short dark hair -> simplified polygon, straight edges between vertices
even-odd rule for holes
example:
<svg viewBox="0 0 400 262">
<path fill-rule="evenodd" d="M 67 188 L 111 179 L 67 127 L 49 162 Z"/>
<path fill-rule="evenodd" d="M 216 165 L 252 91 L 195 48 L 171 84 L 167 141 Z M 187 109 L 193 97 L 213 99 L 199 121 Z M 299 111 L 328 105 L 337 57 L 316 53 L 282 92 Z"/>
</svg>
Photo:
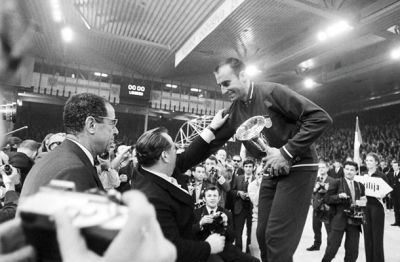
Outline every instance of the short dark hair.
<svg viewBox="0 0 400 262">
<path fill-rule="evenodd" d="M 148 131 L 141 135 L 137 141 L 136 146 L 136 154 L 138 161 L 139 165 L 148 166 L 155 164 L 160 157 L 163 151 L 169 150 L 172 146 L 168 140 L 162 134 L 168 134 L 168 130 L 164 127 L 159 127 Z"/>
<path fill-rule="evenodd" d="M 218 64 L 214 70 L 214 73 L 218 73 L 220 68 L 221 67 L 225 65 L 229 65 L 233 71 L 236 76 L 240 76 L 239 75 L 241 71 L 245 70 L 245 64 L 240 60 L 236 58 L 231 57 L 222 61 Z"/>
<path fill-rule="evenodd" d="M 253 160 L 251 159 L 246 159 L 243 163 L 243 168 L 245 165 L 252 164 L 253 166 L 253 168 L 255 164 Z"/>
<path fill-rule="evenodd" d="M 99 117 L 103 117 L 107 116 L 106 103 L 108 103 L 104 98 L 94 94 L 88 93 L 82 93 L 71 96 L 67 101 L 64 107 L 63 118 L 65 128 L 67 133 L 72 134 L 76 134 L 82 131 L 85 125 L 85 122 L 88 116 Z"/>
<path fill-rule="evenodd" d="M 346 165 L 354 166 L 356 171 L 358 171 L 358 164 L 356 162 L 352 161 L 347 161 L 343 164 L 344 168 Z"/>
<path fill-rule="evenodd" d="M 213 155 L 210 155 L 207 159 L 214 161 L 215 161 L 216 165 L 218 162 L 217 158 Z"/>
<path fill-rule="evenodd" d="M 204 191 L 204 195 L 205 195 L 207 191 L 212 191 L 216 190 L 218 193 L 220 197 L 221 195 L 221 193 L 217 186 L 213 185 L 209 185 L 209 187 L 208 185 Z"/>
</svg>

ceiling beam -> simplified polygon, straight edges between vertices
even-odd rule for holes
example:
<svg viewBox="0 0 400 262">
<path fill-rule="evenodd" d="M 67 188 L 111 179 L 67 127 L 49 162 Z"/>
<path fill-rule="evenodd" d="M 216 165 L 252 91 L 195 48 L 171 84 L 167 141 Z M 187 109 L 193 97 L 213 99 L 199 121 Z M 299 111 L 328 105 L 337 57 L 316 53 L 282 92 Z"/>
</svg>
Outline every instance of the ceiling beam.
<svg viewBox="0 0 400 262">
<path fill-rule="evenodd" d="M 280 2 L 288 5 L 314 14 L 320 16 L 324 18 L 335 20 L 340 19 L 344 19 L 339 14 L 333 10 L 329 10 L 323 9 L 318 5 L 304 0 L 277 0 L 275 1 Z"/>
<path fill-rule="evenodd" d="M 209 16 L 206 20 L 189 38 L 177 51 L 175 54 L 175 67 L 177 67 L 182 60 L 193 51 L 196 46 L 203 40 L 212 32 L 232 13 L 246 0 L 225 0 L 215 11 L 214 13 Z"/>
</svg>

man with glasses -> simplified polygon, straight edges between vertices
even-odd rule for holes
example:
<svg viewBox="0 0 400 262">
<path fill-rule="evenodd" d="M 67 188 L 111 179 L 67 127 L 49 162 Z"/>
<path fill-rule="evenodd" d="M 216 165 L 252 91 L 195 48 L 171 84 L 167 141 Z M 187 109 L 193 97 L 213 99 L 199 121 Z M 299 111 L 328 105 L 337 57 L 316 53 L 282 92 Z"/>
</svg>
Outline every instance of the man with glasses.
<svg viewBox="0 0 400 262">
<path fill-rule="evenodd" d="M 316 178 L 318 165 L 316 152 L 313 143 L 319 137 L 332 121 L 328 114 L 314 103 L 283 85 L 276 83 L 253 83 L 245 72 L 245 64 L 237 58 L 228 58 L 217 66 L 214 71 L 217 84 L 221 89 L 222 94 L 227 95 L 233 103 L 228 110 L 229 116 L 227 121 L 216 133 L 216 139 L 212 142 L 214 150 L 222 146 L 234 135 L 236 130 L 244 121 L 254 116 L 265 116 L 266 123 L 263 133 L 269 144 L 270 148 L 267 153 L 261 152 L 249 143 L 243 143 L 249 153 L 254 157 L 260 158 L 267 155 L 267 161 L 266 166 L 271 168 L 271 175 L 264 176 L 260 187 L 257 235 L 263 261 L 272 261 L 291 262 L 294 253 L 301 237 L 308 211 L 313 186 Z"/>
<path fill-rule="evenodd" d="M 77 191 L 83 191 L 94 188 L 103 189 L 94 165 L 94 159 L 100 154 L 109 150 L 110 146 L 118 132 L 116 126 L 117 122 L 114 109 L 110 103 L 103 98 L 94 94 L 82 93 L 70 97 L 64 106 L 63 119 L 67 134 L 65 141 L 41 159 L 31 170 L 28 174 L 22 189 L 21 196 L 22 198 L 37 192 L 41 186 L 47 185 L 51 179 L 66 180 L 74 182 Z"/>
</svg>

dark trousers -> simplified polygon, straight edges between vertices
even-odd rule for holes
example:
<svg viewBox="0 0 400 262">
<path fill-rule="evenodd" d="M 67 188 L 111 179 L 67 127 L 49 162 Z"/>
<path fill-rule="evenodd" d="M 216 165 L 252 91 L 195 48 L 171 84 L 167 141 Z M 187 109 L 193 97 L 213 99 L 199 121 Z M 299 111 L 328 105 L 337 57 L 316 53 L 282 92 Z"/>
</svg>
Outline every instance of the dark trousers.
<svg viewBox="0 0 400 262">
<path fill-rule="evenodd" d="M 392 199 L 391 197 L 393 204 L 395 218 L 395 222 L 396 224 L 400 224 L 400 194 L 392 194 Z"/>
<path fill-rule="evenodd" d="M 257 239 L 259 244 L 261 256 L 263 262 L 289 262 L 293 261 L 293 255 L 297 247 L 300 240 L 307 216 L 313 189 L 317 174 L 316 169 L 312 168 L 295 167 L 291 169 L 289 175 L 271 178 L 264 176 L 260 187 L 258 220 L 257 231 Z"/>
<path fill-rule="evenodd" d="M 331 230 L 328 243 L 322 262 L 330 262 L 336 255 L 339 248 L 341 244 L 344 233 L 346 233 L 345 246 L 345 255 L 344 262 L 355 262 L 358 257 L 359 242 L 360 232 L 360 226 L 351 225 L 347 224 L 345 230 Z"/>
<path fill-rule="evenodd" d="M 316 215 L 315 209 L 313 212 L 312 225 L 313 225 L 314 239 L 314 246 L 320 247 L 322 242 L 322 234 L 321 232 L 322 224 L 324 224 L 327 234 L 327 243 L 329 240 L 330 224 L 328 223 L 322 222 Z"/>
<path fill-rule="evenodd" d="M 366 255 L 366 262 L 384 262 L 384 250 L 383 246 L 384 226 L 384 209 L 382 205 L 376 199 L 368 197 L 366 212 L 366 223 L 363 227 L 364 231 L 365 251 Z"/>
<path fill-rule="evenodd" d="M 251 237 L 252 214 L 252 208 L 250 204 L 248 207 L 243 207 L 241 213 L 233 215 L 235 216 L 234 220 L 235 240 L 235 246 L 242 250 L 243 245 L 242 242 L 242 235 L 244 227 L 245 223 L 246 224 L 247 230 L 246 235 L 247 233 L 247 237 L 246 250 L 247 250 L 250 243 Z"/>
<path fill-rule="evenodd" d="M 224 248 L 222 252 L 217 254 L 222 258 L 223 261 L 228 262 L 259 262 L 259 259 L 256 258 L 248 254 L 243 253 L 238 247 L 234 246 L 230 243 L 226 243 Z"/>
</svg>

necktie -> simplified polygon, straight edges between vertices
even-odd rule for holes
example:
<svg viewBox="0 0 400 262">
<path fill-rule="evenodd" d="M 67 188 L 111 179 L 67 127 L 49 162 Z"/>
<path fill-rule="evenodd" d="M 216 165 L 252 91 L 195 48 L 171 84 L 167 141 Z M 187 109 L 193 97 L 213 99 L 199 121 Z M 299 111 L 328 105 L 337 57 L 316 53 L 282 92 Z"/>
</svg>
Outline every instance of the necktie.
<svg viewBox="0 0 400 262">
<path fill-rule="evenodd" d="M 352 199 L 352 203 L 356 202 L 355 201 L 355 197 L 354 182 L 352 181 L 350 181 L 350 190 Z"/>
<path fill-rule="evenodd" d="M 211 210 L 210 213 L 210 215 L 213 215 L 214 214 L 214 210 Z"/>
</svg>

